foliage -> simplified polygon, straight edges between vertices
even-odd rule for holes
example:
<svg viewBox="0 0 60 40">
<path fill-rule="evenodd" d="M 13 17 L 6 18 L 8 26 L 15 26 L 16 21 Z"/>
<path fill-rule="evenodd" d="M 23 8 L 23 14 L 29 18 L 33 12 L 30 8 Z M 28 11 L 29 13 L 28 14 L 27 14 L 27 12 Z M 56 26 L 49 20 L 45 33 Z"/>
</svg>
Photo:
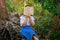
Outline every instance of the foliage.
<svg viewBox="0 0 60 40">
<path fill-rule="evenodd" d="M 39 30 L 41 30 L 41 29 L 45 31 L 46 30 L 47 31 L 51 30 L 49 29 L 50 25 L 53 25 L 54 27 L 54 19 L 52 19 L 52 15 L 50 13 L 49 15 L 49 11 L 48 13 L 46 9 L 45 13 L 46 12 L 43 16 L 39 15 L 41 16 L 37 16 L 36 20 L 34 21 L 36 21 L 36 25 L 34 25 L 38 28 L 36 28 L 37 32 Z M 45 34 L 45 33 L 44 32 L 44 34 Z M 38 30 L 37 30 L 37 29 L 38 29 Z"/>
<path fill-rule="evenodd" d="M 60 38 L 60 30 L 58 30 L 53 32 L 52 32 L 49 37 L 50 40 L 59 40 Z"/>
<path fill-rule="evenodd" d="M 11 5 L 9 0 L 7 0 L 5 1 L 6 5 L 8 11 L 11 12 L 13 11 L 13 9 Z"/>
<path fill-rule="evenodd" d="M 18 13 L 22 13 L 23 12 L 23 8 L 24 4 L 23 6 L 24 3 L 21 3 L 24 1 L 14 0 L 6 0 L 6 6 L 9 12 L 16 12 L 17 10 Z"/>
<path fill-rule="evenodd" d="M 34 11 L 35 15 L 40 15 L 41 14 L 42 6 L 40 3 L 35 3 L 34 6 Z"/>
<path fill-rule="evenodd" d="M 45 10 L 45 14 L 43 16 L 42 15 L 36 17 L 35 23 L 36 22 L 36 25 L 34 27 L 37 33 L 40 35 L 40 39 L 42 39 L 43 38 L 46 37 L 47 39 L 49 39 L 49 40 L 59 39 L 60 35 L 59 33 L 60 33 L 60 30 L 59 29 L 57 29 L 58 26 L 57 26 L 57 24 L 55 20 L 56 17 L 53 17 L 53 15 L 48 10 Z M 57 18 L 56 20 L 58 20 Z M 56 29 L 57 29 L 57 30 Z M 58 30 L 58 31 L 57 30 Z M 59 31 L 59 32 L 58 31 Z M 44 36 L 44 37 L 43 36 Z"/>
<path fill-rule="evenodd" d="M 57 16 L 60 17 L 60 3 L 57 1 L 56 0 L 44 0 L 44 8 L 42 7 L 42 2 L 40 1 L 40 3 L 38 2 L 39 0 L 28 0 L 28 1 L 26 1 L 26 4 L 34 7 L 34 13 L 36 14 L 34 15 L 36 19 L 35 19 L 36 24 L 35 27 L 34 27 L 38 34 L 40 35 L 44 35 L 47 36 L 47 38 L 49 38 L 50 40 L 53 40 L 56 39 L 56 38 L 59 39 L 59 37 L 58 36 L 60 36 L 59 33 L 60 33 L 60 30 L 57 31 L 55 30 L 57 26 L 56 26 L 57 24 L 56 23 L 57 21 L 56 20 L 58 20 L 57 17 L 54 16 Z M 24 10 L 24 1 L 23 0 L 12 0 L 10 1 L 10 0 L 6 0 L 6 5 L 9 12 L 13 12 L 14 11 L 14 12 L 23 13 Z M 44 15 L 41 15 L 41 12 L 43 8 L 45 12 L 44 12 Z M 56 20 L 55 19 L 56 18 Z M 14 10 L 15 10 L 15 11 Z"/>
<path fill-rule="evenodd" d="M 44 8 L 49 10 L 52 14 L 58 16 L 59 18 L 60 14 L 60 3 L 56 0 L 45 0 L 44 5 L 45 3 Z"/>
</svg>

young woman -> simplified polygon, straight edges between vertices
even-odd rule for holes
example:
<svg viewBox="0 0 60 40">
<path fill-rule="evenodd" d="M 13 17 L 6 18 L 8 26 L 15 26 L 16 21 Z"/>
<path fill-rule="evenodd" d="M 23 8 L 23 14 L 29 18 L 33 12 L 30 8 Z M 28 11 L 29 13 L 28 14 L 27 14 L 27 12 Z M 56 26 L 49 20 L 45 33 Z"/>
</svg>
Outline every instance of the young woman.
<svg viewBox="0 0 60 40">
<path fill-rule="evenodd" d="M 22 35 L 27 39 L 25 40 L 38 40 L 38 38 L 35 32 L 31 26 L 34 26 L 35 24 L 34 20 L 35 20 L 33 16 L 32 16 L 28 13 L 29 14 L 20 16 L 20 24 L 22 27 L 20 31 Z M 28 7 L 27 5 L 26 7 Z"/>
</svg>

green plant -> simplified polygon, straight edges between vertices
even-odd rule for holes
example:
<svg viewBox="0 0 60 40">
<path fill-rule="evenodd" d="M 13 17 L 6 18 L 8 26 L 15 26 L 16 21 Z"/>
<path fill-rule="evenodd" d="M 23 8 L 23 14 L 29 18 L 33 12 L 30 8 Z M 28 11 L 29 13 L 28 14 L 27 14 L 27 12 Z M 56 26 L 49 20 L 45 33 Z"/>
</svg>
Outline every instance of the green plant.
<svg viewBox="0 0 60 40">
<path fill-rule="evenodd" d="M 52 32 L 49 37 L 50 40 L 59 40 L 60 38 L 60 30 L 58 30 L 53 32 Z"/>
<path fill-rule="evenodd" d="M 56 0 L 45 0 L 44 4 L 44 8 L 50 11 L 52 14 L 57 16 L 60 17 L 60 3 Z"/>
</svg>

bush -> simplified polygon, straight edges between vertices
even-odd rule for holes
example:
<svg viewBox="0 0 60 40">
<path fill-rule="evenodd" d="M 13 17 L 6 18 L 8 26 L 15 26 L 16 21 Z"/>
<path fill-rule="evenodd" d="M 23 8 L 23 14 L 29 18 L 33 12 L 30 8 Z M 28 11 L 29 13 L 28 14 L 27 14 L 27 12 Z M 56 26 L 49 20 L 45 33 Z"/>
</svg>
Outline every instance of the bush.
<svg viewBox="0 0 60 40">
<path fill-rule="evenodd" d="M 60 38 L 60 30 L 58 30 L 53 32 L 52 32 L 49 37 L 50 40 L 59 40 Z"/>
</svg>

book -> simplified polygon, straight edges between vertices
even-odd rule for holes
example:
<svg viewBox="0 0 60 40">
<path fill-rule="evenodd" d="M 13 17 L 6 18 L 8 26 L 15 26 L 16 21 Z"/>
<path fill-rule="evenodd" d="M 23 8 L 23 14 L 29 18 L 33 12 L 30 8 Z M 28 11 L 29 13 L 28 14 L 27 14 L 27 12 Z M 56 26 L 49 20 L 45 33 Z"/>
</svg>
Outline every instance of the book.
<svg viewBox="0 0 60 40">
<path fill-rule="evenodd" d="M 24 15 L 27 15 L 29 13 L 32 15 L 34 15 L 34 8 L 32 7 L 24 7 Z"/>
</svg>

